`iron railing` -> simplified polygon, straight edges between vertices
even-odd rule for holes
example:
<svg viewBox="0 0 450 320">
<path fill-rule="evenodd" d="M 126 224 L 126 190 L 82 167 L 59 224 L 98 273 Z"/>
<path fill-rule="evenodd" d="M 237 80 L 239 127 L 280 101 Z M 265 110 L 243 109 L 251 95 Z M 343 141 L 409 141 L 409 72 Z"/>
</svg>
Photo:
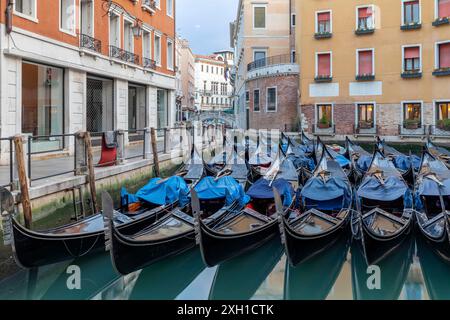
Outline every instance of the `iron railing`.
<svg viewBox="0 0 450 320">
<path fill-rule="evenodd" d="M 140 59 L 139 55 L 133 53 L 117 47 L 116 46 L 110 45 L 110 57 L 115 58 L 120 60 L 138 65 L 140 64 Z"/>
<path fill-rule="evenodd" d="M 149 58 L 144 57 L 143 60 L 143 67 L 146 68 L 152 69 L 156 69 L 156 61 Z"/>
<path fill-rule="evenodd" d="M 418 126 L 417 128 L 415 127 L 409 127 L 403 124 L 404 125 L 400 124 L 398 126 L 398 134 L 401 136 L 406 136 L 413 137 L 417 136 L 421 137 L 426 136 L 429 131 L 428 126 L 423 124 Z"/>
<path fill-rule="evenodd" d="M 285 55 L 280 55 L 268 57 L 263 59 L 259 59 L 252 62 L 247 65 L 247 71 L 251 71 L 257 69 L 272 65 L 287 64 L 294 63 L 293 58 L 293 56 L 289 54 L 283 54 Z"/>
<path fill-rule="evenodd" d="M 101 41 L 90 36 L 85 34 L 80 34 L 80 47 L 99 53 L 101 53 L 102 46 Z"/>
<path fill-rule="evenodd" d="M 323 128 L 318 128 L 320 127 L 316 124 L 314 124 L 312 130 L 313 128 L 313 134 L 318 135 L 334 135 L 336 132 L 335 128 L 335 124 L 330 125 L 329 127 Z"/>
</svg>

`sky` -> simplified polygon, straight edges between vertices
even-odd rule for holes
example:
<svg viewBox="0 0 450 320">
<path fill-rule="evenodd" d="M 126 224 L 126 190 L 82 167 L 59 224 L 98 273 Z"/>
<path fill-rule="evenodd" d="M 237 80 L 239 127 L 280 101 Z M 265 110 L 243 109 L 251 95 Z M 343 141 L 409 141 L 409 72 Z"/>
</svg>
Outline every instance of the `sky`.
<svg viewBox="0 0 450 320">
<path fill-rule="evenodd" d="M 176 0 L 176 31 L 181 37 L 189 40 L 191 48 L 195 54 L 209 54 L 219 50 L 230 49 L 229 32 L 229 23 L 236 19 L 238 0 Z"/>
</svg>

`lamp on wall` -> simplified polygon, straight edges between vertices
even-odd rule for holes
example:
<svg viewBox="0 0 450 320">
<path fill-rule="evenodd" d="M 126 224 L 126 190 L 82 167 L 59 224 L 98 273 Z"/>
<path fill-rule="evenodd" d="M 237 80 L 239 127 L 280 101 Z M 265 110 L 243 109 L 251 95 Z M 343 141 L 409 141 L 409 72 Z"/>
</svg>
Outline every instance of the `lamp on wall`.
<svg viewBox="0 0 450 320">
<path fill-rule="evenodd" d="M 134 37 L 140 37 L 142 34 L 142 23 L 141 21 L 137 19 L 135 23 L 132 28 L 132 30 Z"/>
</svg>

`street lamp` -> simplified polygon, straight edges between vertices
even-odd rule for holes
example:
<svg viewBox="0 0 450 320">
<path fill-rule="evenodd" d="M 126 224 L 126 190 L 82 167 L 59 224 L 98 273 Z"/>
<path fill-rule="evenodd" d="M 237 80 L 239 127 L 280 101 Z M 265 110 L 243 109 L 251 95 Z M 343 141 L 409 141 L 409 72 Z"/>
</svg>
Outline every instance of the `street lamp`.
<svg viewBox="0 0 450 320">
<path fill-rule="evenodd" d="M 142 33 L 141 21 L 140 20 L 136 20 L 135 24 L 133 25 L 132 30 L 134 37 L 140 37 Z"/>
</svg>

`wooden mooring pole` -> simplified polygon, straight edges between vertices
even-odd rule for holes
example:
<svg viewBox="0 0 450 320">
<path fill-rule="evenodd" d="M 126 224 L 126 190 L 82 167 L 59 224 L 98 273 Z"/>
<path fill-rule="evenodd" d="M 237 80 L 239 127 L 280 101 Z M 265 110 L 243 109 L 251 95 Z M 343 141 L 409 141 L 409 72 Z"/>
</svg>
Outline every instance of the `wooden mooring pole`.
<svg viewBox="0 0 450 320">
<path fill-rule="evenodd" d="M 160 177 L 159 158 L 158 159 L 157 141 L 156 132 L 155 128 L 152 127 L 151 130 L 151 141 L 153 156 L 153 162 L 155 175 L 156 177 Z"/>
<path fill-rule="evenodd" d="M 30 198 L 29 192 L 29 188 L 24 155 L 23 142 L 23 137 L 20 135 L 16 135 L 14 138 L 14 142 L 16 162 L 20 188 L 20 195 L 24 217 L 25 227 L 31 230 L 32 218 L 32 214 Z"/>
<path fill-rule="evenodd" d="M 86 132 L 84 136 L 87 156 L 88 174 L 88 179 L 91 197 L 92 205 L 93 212 L 96 213 L 99 211 L 98 208 L 96 194 L 95 176 L 94 165 L 92 146 L 91 136 L 89 132 Z"/>
</svg>

